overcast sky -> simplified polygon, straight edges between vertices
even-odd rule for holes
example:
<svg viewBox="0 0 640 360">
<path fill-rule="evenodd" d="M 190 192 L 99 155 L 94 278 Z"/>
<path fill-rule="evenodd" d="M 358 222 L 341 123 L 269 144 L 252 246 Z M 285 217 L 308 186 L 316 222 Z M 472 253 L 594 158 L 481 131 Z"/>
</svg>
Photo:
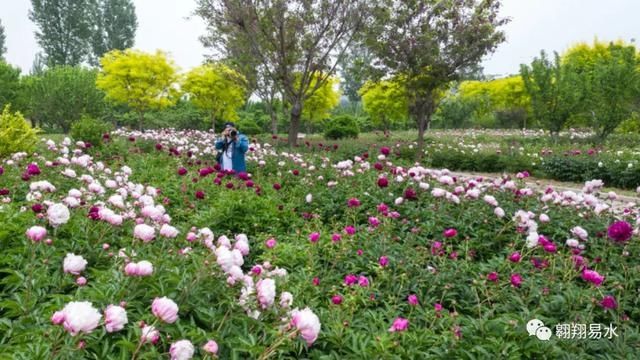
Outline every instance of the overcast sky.
<svg viewBox="0 0 640 360">
<path fill-rule="evenodd" d="M 577 41 L 591 41 L 596 37 L 602 40 L 631 39 L 640 39 L 640 0 L 504 0 L 502 15 L 512 19 L 505 29 L 508 40 L 483 62 L 486 74 L 501 75 L 518 72 L 520 63 L 528 63 L 541 49 L 562 51 Z M 189 18 L 195 4 L 195 0 L 134 0 L 139 24 L 135 47 L 147 51 L 162 49 L 170 52 L 177 64 L 183 69 L 188 69 L 201 63 L 206 51 L 197 39 L 204 31 L 204 24 L 198 17 Z M 20 67 L 27 73 L 31 67 L 34 56 L 39 50 L 33 34 L 36 26 L 27 18 L 31 0 L 0 0 L 0 18 L 5 28 L 8 50 L 5 58 L 11 63 Z"/>
</svg>

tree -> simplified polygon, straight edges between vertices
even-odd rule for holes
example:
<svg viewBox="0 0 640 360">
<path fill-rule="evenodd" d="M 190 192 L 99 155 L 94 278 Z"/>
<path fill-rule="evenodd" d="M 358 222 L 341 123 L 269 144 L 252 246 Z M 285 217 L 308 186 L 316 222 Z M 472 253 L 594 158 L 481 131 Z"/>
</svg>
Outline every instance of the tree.
<svg viewBox="0 0 640 360">
<path fill-rule="evenodd" d="M 16 101 L 19 97 L 20 87 L 20 68 L 14 67 L 0 59 L 0 109 L 4 109 L 5 106 L 11 104 L 16 109 Z"/>
<path fill-rule="evenodd" d="M 583 88 L 580 103 L 577 107 L 578 113 L 596 130 L 596 140 L 603 141 L 625 120 L 629 119 L 637 108 L 637 101 L 640 97 L 640 55 L 634 45 L 628 45 L 621 41 L 608 43 L 596 41 L 591 45 L 580 43 L 571 48 L 562 56 L 562 66 L 569 69 L 582 79 Z"/>
<path fill-rule="evenodd" d="M 499 115 L 504 120 L 501 125 L 508 127 L 526 127 L 526 115 L 530 110 L 530 99 L 521 76 L 517 75 L 486 81 L 463 81 L 458 88 L 459 96 L 468 102 L 476 104 L 476 117 L 480 118 L 490 114 Z M 518 120 L 518 124 L 509 124 L 508 118 L 512 115 Z"/>
<path fill-rule="evenodd" d="M 582 90 L 581 80 L 577 73 L 569 68 L 562 66 L 559 55 L 555 52 L 553 63 L 548 59 L 545 52 L 541 51 L 540 57 L 534 59 L 530 66 L 522 64 L 520 72 L 525 88 L 531 99 L 531 105 L 534 116 L 553 135 L 557 135 L 572 115 L 577 111 L 580 101 Z"/>
<path fill-rule="evenodd" d="M 6 50 L 5 41 L 6 43 L 6 38 L 4 26 L 3 26 L 1 20 L 0 22 L 0 59 L 2 59 Z"/>
<path fill-rule="evenodd" d="M 145 112 L 154 109 L 161 109 L 174 104 L 177 100 L 177 91 L 175 87 L 177 79 L 177 68 L 162 51 L 158 51 L 154 54 L 145 53 L 137 50 L 128 49 L 123 51 L 119 50 L 114 50 L 104 55 L 101 59 L 102 70 L 99 74 L 96 83 L 97 87 L 104 91 L 108 99 L 118 103 L 125 104 L 138 115 L 138 127 L 142 128 Z"/>
<path fill-rule="evenodd" d="M 23 79 L 24 90 L 27 94 L 27 113 L 33 123 L 38 124 L 42 127 L 47 127 L 67 133 L 70 129 L 71 124 L 86 115 L 93 117 L 97 117 L 101 115 L 104 109 L 104 94 L 95 87 L 97 71 L 76 66 L 59 66 L 49 68 L 40 75 L 32 75 Z"/>
<path fill-rule="evenodd" d="M 351 48 L 345 56 L 341 65 L 341 74 L 344 80 L 342 84 L 344 94 L 346 95 L 350 102 L 357 102 L 361 101 L 361 95 L 359 91 L 363 86 L 370 76 L 370 64 L 373 58 L 369 50 L 365 46 L 357 45 Z"/>
<path fill-rule="evenodd" d="M 265 0 L 258 1 L 244 0 L 237 1 L 227 0 L 198 0 L 198 8 L 196 13 L 204 19 L 208 26 L 208 38 L 223 48 L 232 38 L 242 38 L 248 42 L 251 55 L 258 59 L 263 67 L 264 74 L 284 93 L 284 101 L 290 104 L 290 121 L 288 141 L 291 146 L 296 144 L 305 102 L 333 75 L 346 50 L 351 43 L 357 31 L 361 29 L 366 15 L 364 0 Z"/>
<path fill-rule="evenodd" d="M 408 96 L 405 85 L 400 78 L 392 78 L 394 79 L 382 80 L 375 82 L 371 81 L 367 81 L 360 90 L 359 93 L 362 98 L 364 110 L 368 113 L 375 127 L 381 127 L 386 133 L 392 125 L 406 121 L 408 117 Z"/>
<path fill-rule="evenodd" d="M 302 115 L 303 119 L 307 120 L 308 124 L 311 125 L 318 121 L 324 120 L 330 116 L 332 110 L 338 105 L 340 98 L 340 93 L 337 88 L 339 81 L 336 77 L 331 77 L 306 100 Z M 315 82 L 322 78 L 322 74 L 319 74 L 314 77 L 310 88 L 315 88 Z"/>
<path fill-rule="evenodd" d="M 418 148 L 423 149 L 424 134 L 436 109 L 438 93 L 452 81 L 459 79 L 463 71 L 480 62 L 485 55 L 492 52 L 505 39 L 503 31 L 497 30 L 509 20 L 497 17 L 501 4 L 499 0 L 459 0 L 455 1 L 439 0 L 409 0 L 405 1 L 381 0 L 375 8 L 374 23 L 366 37 L 366 42 L 376 58 L 376 64 L 384 68 L 392 75 L 403 75 L 406 79 L 406 86 L 409 97 L 409 112 L 418 125 Z"/>
<path fill-rule="evenodd" d="M 229 121 L 238 119 L 237 109 L 245 103 L 245 91 L 246 81 L 242 75 L 236 71 L 221 63 L 213 63 L 194 68 L 186 76 L 186 78 L 182 85 L 182 89 L 190 95 L 190 100 L 200 109 L 210 114 L 212 130 L 215 131 L 215 124 L 216 120 L 224 119 Z"/>
<path fill-rule="evenodd" d="M 92 54 L 91 61 L 95 65 L 99 64 L 99 59 L 106 53 L 113 50 L 124 50 L 130 48 L 134 45 L 136 31 L 138 24 L 135 10 L 135 6 L 131 0 L 98 0 L 96 19 L 95 25 L 91 39 Z"/>
<path fill-rule="evenodd" d="M 37 42 L 43 50 L 49 66 L 64 65 L 78 65 L 88 59 L 90 52 L 90 39 L 92 32 L 92 25 L 95 18 L 95 12 L 96 8 L 94 0 L 31 0 L 32 6 L 28 17 L 37 25 L 38 29 L 35 34 Z"/>
</svg>

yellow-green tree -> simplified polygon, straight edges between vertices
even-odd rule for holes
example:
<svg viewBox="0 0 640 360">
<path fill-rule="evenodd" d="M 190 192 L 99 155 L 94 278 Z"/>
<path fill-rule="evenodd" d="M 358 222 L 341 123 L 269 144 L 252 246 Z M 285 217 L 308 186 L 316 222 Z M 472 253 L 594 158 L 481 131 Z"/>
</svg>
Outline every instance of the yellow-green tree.
<svg viewBox="0 0 640 360">
<path fill-rule="evenodd" d="M 531 100 L 525 88 L 524 82 L 521 76 L 518 75 L 487 81 L 463 81 L 458 88 L 461 99 L 473 101 L 476 105 L 475 115 L 478 119 L 495 112 L 506 111 L 516 109 L 520 109 L 526 113 L 530 113 Z"/>
<path fill-rule="evenodd" d="M 108 99 L 126 105 L 138 114 L 140 129 L 142 126 L 145 112 L 156 109 L 161 109 L 173 105 L 178 99 L 176 85 L 178 79 L 177 68 L 164 52 L 158 51 L 154 54 L 131 49 L 123 50 L 116 50 L 106 53 L 100 60 L 102 68 L 96 81 L 97 87 L 104 91 Z"/>
<path fill-rule="evenodd" d="M 311 91 L 318 85 L 318 79 L 326 76 L 321 74 L 316 74 L 313 78 L 309 89 L 307 92 L 307 96 L 301 117 L 306 120 L 310 125 L 315 122 L 323 120 L 329 117 L 331 110 L 335 108 L 339 102 L 341 94 L 337 87 L 339 80 L 335 77 L 330 77 L 325 81 L 314 91 Z"/>
<path fill-rule="evenodd" d="M 193 69 L 187 74 L 182 86 L 183 91 L 189 94 L 191 100 L 196 106 L 210 115 L 213 130 L 215 131 L 215 121 L 222 119 L 232 121 L 238 120 L 237 109 L 244 104 L 246 97 L 246 80 L 240 73 L 221 63 L 213 63 L 200 66 Z"/>
<path fill-rule="evenodd" d="M 382 127 L 385 132 L 389 130 L 390 126 L 407 120 L 409 115 L 408 110 L 408 99 L 405 86 L 399 79 L 390 79 L 375 82 L 371 81 L 367 81 L 359 91 L 363 104 L 364 109 L 370 117 L 373 125 L 377 127 Z"/>
</svg>

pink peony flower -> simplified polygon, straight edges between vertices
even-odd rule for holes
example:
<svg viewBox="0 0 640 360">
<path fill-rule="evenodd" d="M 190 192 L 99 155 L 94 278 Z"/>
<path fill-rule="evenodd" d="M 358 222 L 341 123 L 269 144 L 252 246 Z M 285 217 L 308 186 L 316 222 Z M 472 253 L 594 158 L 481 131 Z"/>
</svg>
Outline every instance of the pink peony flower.
<svg viewBox="0 0 640 360">
<path fill-rule="evenodd" d="M 442 304 L 438 303 L 435 303 L 434 306 L 434 310 L 437 312 L 439 312 L 443 310 L 443 308 Z"/>
<path fill-rule="evenodd" d="M 49 222 L 52 227 L 57 227 L 66 223 L 69 221 L 70 215 L 69 209 L 63 204 L 58 203 L 50 206 L 47 211 L 47 217 Z"/>
<path fill-rule="evenodd" d="M 276 294 L 276 285 L 274 279 L 260 279 L 256 285 L 256 289 L 258 301 L 261 307 L 265 309 L 272 305 L 274 302 Z"/>
<path fill-rule="evenodd" d="M 605 309 L 616 309 L 618 305 L 615 299 L 616 298 L 611 295 L 605 295 L 599 304 Z"/>
<path fill-rule="evenodd" d="M 337 242 L 341 241 L 341 236 L 340 234 L 334 233 L 331 238 L 332 242 L 337 243 Z"/>
<path fill-rule="evenodd" d="M 597 287 L 601 285 L 604 280 L 604 276 L 600 275 L 597 271 L 593 270 L 584 269 L 581 275 L 582 279 L 593 284 Z"/>
<path fill-rule="evenodd" d="M 369 281 L 367 277 L 363 276 L 359 276 L 358 279 L 358 285 L 361 287 L 365 287 L 369 286 Z"/>
<path fill-rule="evenodd" d="M 85 286 L 87 283 L 87 279 L 85 277 L 81 276 L 76 279 L 76 284 L 79 286 Z"/>
<path fill-rule="evenodd" d="M 345 276 L 344 280 L 344 284 L 348 286 L 351 286 L 357 283 L 358 282 L 358 278 L 357 276 L 352 274 L 349 274 Z"/>
<path fill-rule="evenodd" d="M 119 306 L 113 305 L 109 305 L 105 310 L 104 314 L 105 320 L 105 325 L 106 331 L 110 333 L 119 331 L 123 329 L 125 324 L 129 323 L 128 322 L 127 314 L 124 308 Z"/>
<path fill-rule="evenodd" d="M 624 221 L 616 221 L 609 226 L 607 232 L 608 237 L 612 240 L 617 243 L 622 243 L 628 241 L 632 237 L 633 233 L 633 228 L 628 222 Z"/>
<path fill-rule="evenodd" d="M 410 305 L 415 306 L 419 304 L 418 298 L 417 295 L 413 294 L 410 294 L 407 299 L 407 301 Z"/>
<path fill-rule="evenodd" d="M 368 220 L 369 224 L 374 228 L 378 227 L 380 224 L 380 220 L 376 217 L 369 217 Z"/>
<path fill-rule="evenodd" d="M 314 277 L 312 280 L 313 285 L 315 286 L 319 286 L 320 284 L 320 279 L 318 277 Z"/>
<path fill-rule="evenodd" d="M 354 235 L 356 232 L 355 226 L 349 225 L 345 227 L 344 230 L 348 235 Z"/>
<path fill-rule="evenodd" d="M 402 332 L 407 330 L 409 326 L 409 320 L 401 317 L 397 317 L 393 322 L 391 327 L 389 328 L 389 332 Z"/>
<path fill-rule="evenodd" d="M 209 340 L 202 348 L 205 352 L 215 355 L 217 354 L 218 350 L 218 346 L 217 342 L 213 340 Z"/>
<path fill-rule="evenodd" d="M 88 262 L 81 256 L 76 255 L 72 253 L 68 253 L 63 261 L 63 272 L 75 275 L 79 275 L 83 271 L 84 271 Z"/>
<path fill-rule="evenodd" d="M 137 238 L 141 240 L 146 243 L 150 242 L 151 241 L 155 238 L 155 229 L 152 227 L 148 225 L 144 224 L 139 224 L 135 226 L 134 231 L 134 238 Z"/>
<path fill-rule="evenodd" d="M 347 203 L 349 208 L 358 207 L 361 205 L 361 204 L 359 200 L 360 199 L 354 198 L 350 198 Z"/>
<path fill-rule="evenodd" d="M 157 317 L 163 321 L 170 324 L 175 322 L 178 318 L 178 307 L 176 303 L 172 300 L 166 297 L 160 298 L 155 298 L 152 304 L 152 313 Z"/>
<path fill-rule="evenodd" d="M 512 286 L 520 288 L 519 287 L 521 286 L 522 282 L 522 278 L 520 274 L 516 273 L 511 275 L 511 279 L 510 279 Z"/>
<path fill-rule="evenodd" d="M 269 239 L 265 241 L 265 243 L 266 247 L 270 249 L 276 246 L 277 242 L 275 238 L 269 238 Z"/>
<path fill-rule="evenodd" d="M 64 319 L 63 326 L 73 337 L 80 333 L 91 333 L 96 328 L 97 328 L 102 317 L 99 311 L 93 307 L 91 303 L 86 301 L 80 302 L 71 302 L 66 305 L 62 311 Z M 60 316 L 56 320 L 60 321 Z"/>
<path fill-rule="evenodd" d="M 161 236 L 168 238 L 176 238 L 179 232 L 176 228 L 168 224 L 163 224 L 159 232 Z"/>
<path fill-rule="evenodd" d="M 280 301 L 279 303 L 281 308 L 288 308 L 292 305 L 293 301 L 293 294 L 289 293 L 291 292 L 282 292 L 280 296 Z"/>
<path fill-rule="evenodd" d="M 149 343 L 155 344 L 159 341 L 160 337 L 159 331 L 152 326 L 148 326 L 146 325 L 142 328 L 141 335 L 141 341 L 142 343 L 146 343 L 151 342 Z"/>
<path fill-rule="evenodd" d="M 33 226 L 26 231 L 26 235 L 30 240 L 34 242 L 38 242 L 42 240 L 46 237 L 47 233 L 47 231 L 44 227 L 38 226 Z"/>
<path fill-rule="evenodd" d="M 308 308 L 301 310 L 295 309 L 292 313 L 292 318 L 290 324 L 296 328 L 300 333 L 302 337 L 306 342 L 309 347 L 315 342 L 317 338 L 321 328 L 321 324 L 318 317 Z"/>
<path fill-rule="evenodd" d="M 380 213 L 384 213 L 388 212 L 389 209 L 387 205 L 383 203 L 382 203 L 377 206 L 377 211 Z"/>
<path fill-rule="evenodd" d="M 52 316 L 51 318 L 51 322 L 55 325 L 60 325 L 64 322 L 65 318 L 64 312 L 62 311 L 56 311 Z"/>
<path fill-rule="evenodd" d="M 171 360 L 187 360 L 192 359 L 195 351 L 193 344 L 188 340 L 180 340 L 171 344 L 170 348 L 170 352 Z"/>
<path fill-rule="evenodd" d="M 487 280 L 494 282 L 497 282 L 498 280 L 498 273 L 496 272 L 492 272 L 487 275 Z"/>
</svg>

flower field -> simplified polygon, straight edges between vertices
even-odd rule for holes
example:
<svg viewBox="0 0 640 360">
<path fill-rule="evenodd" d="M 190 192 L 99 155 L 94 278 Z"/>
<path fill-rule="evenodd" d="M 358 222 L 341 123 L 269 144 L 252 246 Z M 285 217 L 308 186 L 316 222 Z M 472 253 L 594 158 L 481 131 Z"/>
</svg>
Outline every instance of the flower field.
<svg viewBox="0 0 640 360">
<path fill-rule="evenodd" d="M 450 171 L 427 167 L 437 146 L 428 147 L 424 166 L 405 157 L 413 145 L 382 138 L 368 143 L 323 143 L 313 140 L 293 150 L 283 147 L 279 138 L 254 140 L 247 155 L 248 174 L 222 173 L 215 165 L 214 135 L 208 132 L 167 130 L 128 132 L 118 130 L 106 136 L 103 147 L 94 147 L 62 137 L 44 138 L 34 154 L 18 153 L 2 161 L 0 169 L 0 359 L 188 359 L 192 358 L 253 359 L 371 359 L 588 358 L 637 358 L 640 353 L 638 208 L 633 204 L 613 206 L 617 195 L 600 190 L 607 184 L 594 178 L 584 184 L 581 192 L 526 188 L 526 172 L 495 178 L 453 176 Z M 527 322 L 539 318 L 554 334 L 548 341 L 528 333 Z M 563 337 L 563 323 L 578 331 Z M 575 325 L 586 324 L 584 335 Z"/>
</svg>

